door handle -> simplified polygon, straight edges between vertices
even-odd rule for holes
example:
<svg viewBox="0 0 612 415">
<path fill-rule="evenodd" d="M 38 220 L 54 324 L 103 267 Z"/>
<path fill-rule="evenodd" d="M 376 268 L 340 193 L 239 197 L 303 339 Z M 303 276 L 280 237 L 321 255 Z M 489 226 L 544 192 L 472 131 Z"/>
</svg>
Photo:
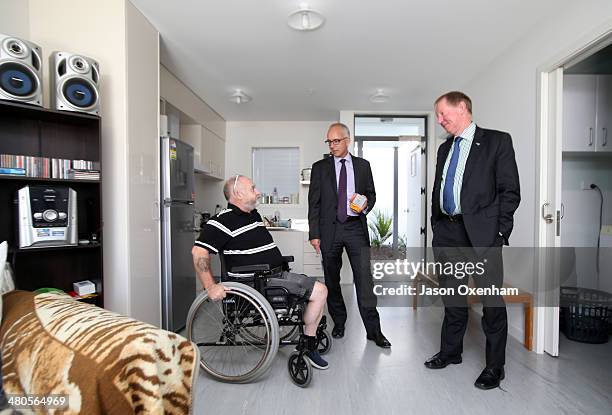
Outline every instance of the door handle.
<svg viewBox="0 0 612 415">
<path fill-rule="evenodd" d="M 553 223 L 554 219 L 553 214 L 550 213 L 548 214 L 545 213 L 546 207 L 551 205 L 547 202 L 543 204 L 541 208 L 541 214 L 546 223 L 549 224 Z"/>
<path fill-rule="evenodd" d="M 561 203 L 561 214 L 560 219 L 563 219 L 564 217 L 564 205 L 565 204 Z"/>
<path fill-rule="evenodd" d="M 152 219 L 155 221 L 159 221 L 160 219 L 160 206 L 158 201 L 154 201 L 152 205 Z"/>
<path fill-rule="evenodd" d="M 589 144 L 587 145 L 592 146 L 593 144 L 593 128 L 591 128 L 593 127 L 589 128 Z"/>
<path fill-rule="evenodd" d="M 604 127 L 602 128 L 603 132 L 602 146 L 606 146 L 607 144 L 607 127 Z"/>
<path fill-rule="evenodd" d="M 174 204 L 184 205 L 188 205 L 190 206 L 194 205 L 194 202 L 192 201 L 174 201 L 171 199 L 167 198 L 163 200 L 163 204 L 165 207 L 170 206 Z"/>
</svg>

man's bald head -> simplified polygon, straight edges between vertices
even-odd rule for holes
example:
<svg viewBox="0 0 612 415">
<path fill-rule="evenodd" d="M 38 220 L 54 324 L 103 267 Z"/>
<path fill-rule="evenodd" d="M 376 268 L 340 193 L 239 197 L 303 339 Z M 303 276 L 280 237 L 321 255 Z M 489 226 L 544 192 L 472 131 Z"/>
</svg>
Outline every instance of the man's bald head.
<svg viewBox="0 0 612 415">
<path fill-rule="evenodd" d="M 331 124 L 328 129 L 328 133 L 333 130 L 340 129 L 341 129 L 344 135 L 345 136 L 350 138 L 350 131 L 347 125 L 344 125 L 346 124 L 340 122 L 336 122 L 336 123 Z"/>
<path fill-rule="evenodd" d="M 228 202 L 238 207 L 245 212 L 249 212 L 255 209 L 258 197 L 261 195 L 250 178 L 242 175 L 235 175 L 227 179 L 223 188 L 224 196 Z"/>
</svg>

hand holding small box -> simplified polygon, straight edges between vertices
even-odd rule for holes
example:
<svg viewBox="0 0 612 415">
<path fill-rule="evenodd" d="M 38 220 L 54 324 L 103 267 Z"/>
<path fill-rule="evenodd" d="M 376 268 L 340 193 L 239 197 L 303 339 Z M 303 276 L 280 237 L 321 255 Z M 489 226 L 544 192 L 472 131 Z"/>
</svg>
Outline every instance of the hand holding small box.
<svg viewBox="0 0 612 415">
<path fill-rule="evenodd" d="M 355 193 L 351 196 L 350 201 L 350 206 L 351 210 L 357 213 L 362 213 L 363 211 L 367 206 L 368 201 L 366 196 L 356 193 Z"/>
</svg>

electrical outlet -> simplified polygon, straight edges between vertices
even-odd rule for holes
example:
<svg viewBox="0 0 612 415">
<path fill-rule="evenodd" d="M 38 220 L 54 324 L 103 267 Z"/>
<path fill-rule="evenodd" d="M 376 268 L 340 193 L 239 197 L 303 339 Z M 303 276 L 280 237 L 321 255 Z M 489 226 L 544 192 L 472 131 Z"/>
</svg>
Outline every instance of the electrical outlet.
<svg viewBox="0 0 612 415">
<path fill-rule="evenodd" d="M 581 181 L 580 189 L 583 190 L 588 190 L 590 189 L 589 185 L 587 185 L 585 181 Z"/>
</svg>

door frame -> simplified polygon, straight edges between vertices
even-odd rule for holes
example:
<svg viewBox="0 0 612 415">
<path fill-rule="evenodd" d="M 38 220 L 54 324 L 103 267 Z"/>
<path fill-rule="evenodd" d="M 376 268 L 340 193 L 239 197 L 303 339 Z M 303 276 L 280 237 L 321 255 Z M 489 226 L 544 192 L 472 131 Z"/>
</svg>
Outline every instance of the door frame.
<svg viewBox="0 0 612 415">
<path fill-rule="evenodd" d="M 339 120 L 349 128 L 351 136 L 354 138 L 354 120 L 355 116 L 389 116 L 393 115 L 400 116 L 426 117 L 425 145 L 426 151 L 426 170 L 427 184 L 426 191 L 427 201 L 429 201 L 429 191 L 433 188 L 433 184 L 435 176 L 435 167 L 437 151 L 440 140 L 436 140 L 436 132 L 435 115 L 433 110 L 423 111 L 374 111 L 340 110 Z M 430 222 L 428 219 L 426 222 L 426 246 L 431 247 L 431 238 L 432 232 Z M 426 218 L 431 217 L 431 203 L 427 203 L 427 209 Z"/>
<path fill-rule="evenodd" d="M 563 116 L 562 101 L 562 90 L 557 89 L 563 84 L 556 81 L 558 70 L 571 65 L 604 48 L 612 43 L 612 27 L 604 30 L 598 29 L 566 48 L 538 67 L 536 76 L 537 82 L 536 90 L 537 96 L 537 126 L 536 137 L 538 141 L 536 148 L 536 191 L 534 247 L 539 248 L 548 247 L 546 234 L 547 228 L 541 213 L 541 209 L 544 203 L 550 203 L 554 213 L 561 208 L 555 200 L 548 200 L 550 183 L 546 180 L 550 161 L 562 157 L 561 151 L 562 137 L 561 132 Z M 555 307 L 537 306 L 535 313 L 535 352 L 541 354 L 546 352 L 554 356 L 558 356 L 558 314 Z M 544 287 L 550 286 L 551 281 L 544 271 L 545 267 L 543 255 L 538 255 L 539 260 L 534 263 L 534 274 L 538 276 L 535 285 L 537 295 L 536 304 L 546 304 Z M 561 188 L 561 174 L 555 176 L 553 186 Z M 555 87 L 558 91 L 551 91 Z M 560 194 L 556 197 L 560 201 Z M 555 221 L 560 220 L 556 216 Z M 559 225 L 555 222 L 554 227 Z"/>
</svg>

